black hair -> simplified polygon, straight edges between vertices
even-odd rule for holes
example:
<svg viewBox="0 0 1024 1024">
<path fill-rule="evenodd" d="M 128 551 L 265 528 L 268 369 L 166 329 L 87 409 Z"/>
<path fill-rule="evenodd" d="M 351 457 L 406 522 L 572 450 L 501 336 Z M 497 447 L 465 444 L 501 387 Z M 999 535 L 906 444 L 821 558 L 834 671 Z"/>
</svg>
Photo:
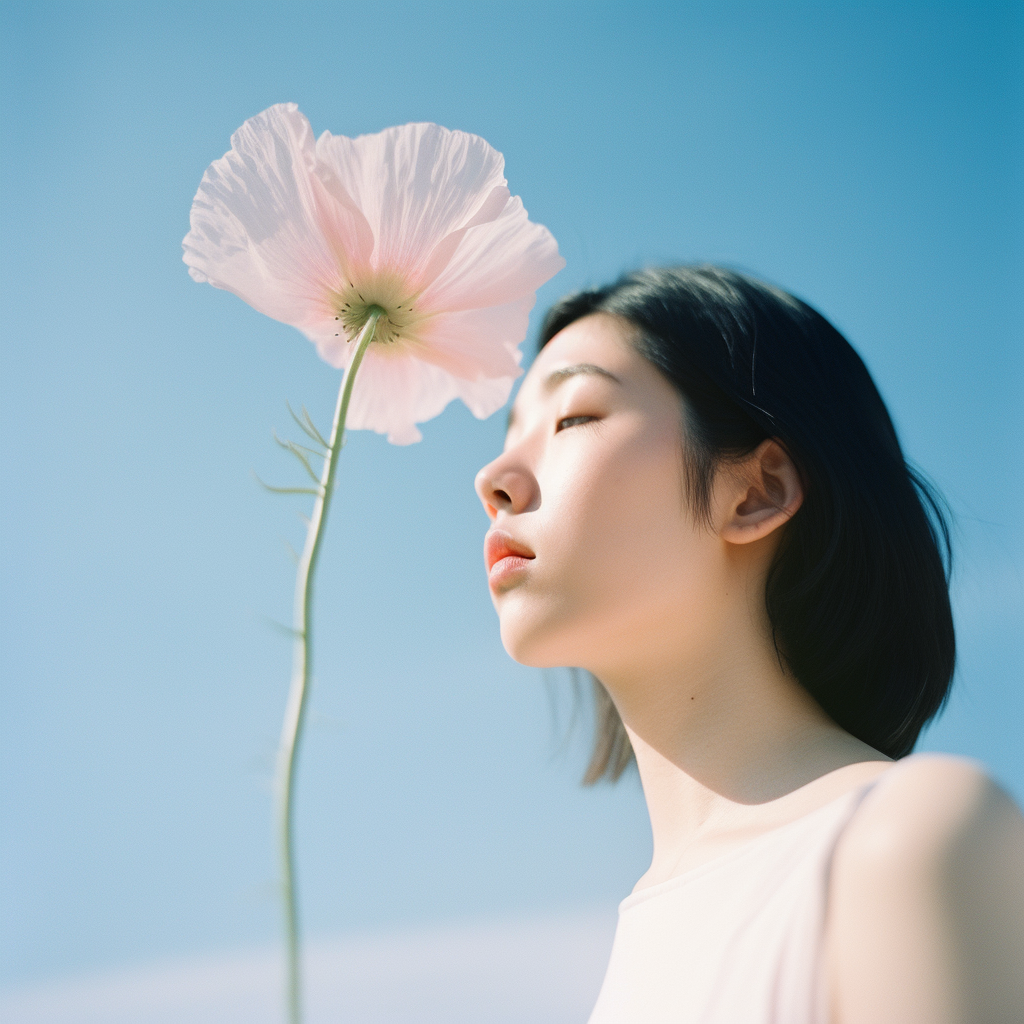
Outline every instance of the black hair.
<svg viewBox="0 0 1024 1024">
<path fill-rule="evenodd" d="M 804 502 L 787 525 L 766 581 L 765 601 L 777 651 L 792 674 L 839 726 L 894 759 L 910 753 L 924 724 L 941 709 L 949 691 L 955 660 L 955 642 L 948 588 L 950 553 L 948 514 L 940 497 L 904 458 L 892 421 L 867 368 L 847 340 L 817 311 L 786 292 L 742 274 L 712 266 L 647 269 L 625 275 L 611 286 L 573 293 L 555 304 L 543 323 L 539 348 L 576 319 L 599 312 L 616 315 L 635 327 L 637 349 L 676 387 L 684 402 L 686 476 L 691 506 L 698 518 L 709 515 L 712 477 L 719 462 L 751 453 L 766 438 L 778 439 L 795 463 L 806 488 Z M 633 757 L 628 737 L 609 695 L 595 678 L 597 734 L 585 782 L 618 777 Z"/>
</svg>

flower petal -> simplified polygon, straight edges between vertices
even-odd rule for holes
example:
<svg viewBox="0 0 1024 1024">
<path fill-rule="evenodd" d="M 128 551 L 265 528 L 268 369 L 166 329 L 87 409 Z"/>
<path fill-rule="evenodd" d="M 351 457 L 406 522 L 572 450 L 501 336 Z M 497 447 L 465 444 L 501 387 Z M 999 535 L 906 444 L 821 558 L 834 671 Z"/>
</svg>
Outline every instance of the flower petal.
<svg viewBox="0 0 1024 1024">
<path fill-rule="evenodd" d="M 354 139 L 323 133 L 316 143 L 317 158 L 343 186 L 366 217 L 377 244 L 372 259 L 374 270 L 399 268 L 414 272 L 424 270 L 435 247 L 450 233 L 466 226 L 505 181 L 503 157 L 480 137 L 426 122 L 390 128 L 377 134 L 360 136 Z"/>
<path fill-rule="evenodd" d="M 443 368 L 462 380 L 473 381 L 485 378 L 518 378 L 522 372 L 519 366 L 522 356 L 518 348 L 528 332 L 529 314 L 535 303 L 535 294 L 531 292 L 526 296 L 501 306 L 439 314 L 431 318 L 418 330 L 416 346 L 411 350 L 415 357 Z"/>
<path fill-rule="evenodd" d="M 367 358 L 373 353 L 388 360 L 409 358 L 428 363 L 462 380 L 473 381 L 484 379 L 517 379 L 522 373 L 520 366 L 522 355 L 518 347 L 527 334 L 530 313 L 535 303 L 535 294 L 531 293 L 506 305 L 433 315 L 418 327 L 415 336 L 404 339 L 393 346 L 371 345 Z M 357 347 L 330 321 L 305 330 L 306 335 L 314 343 L 321 358 L 335 368 L 345 369 Z"/>
<path fill-rule="evenodd" d="M 434 281 L 449 263 L 465 234 L 469 229 L 478 225 L 492 222 L 498 218 L 510 199 L 510 192 L 506 186 L 500 185 L 494 187 L 479 209 L 466 225 L 449 233 L 435 245 L 422 268 L 416 273 L 414 287 L 418 292 Z"/>
<path fill-rule="evenodd" d="M 183 243 L 184 258 L 192 277 L 231 291 L 265 315 L 301 327 L 326 316 L 325 295 L 336 286 L 344 267 L 339 265 L 337 248 L 372 241 L 364 218 L 361 226 L 351 209 L 339 205 L 314 175 L 315 145 L 309 123 L 294 104 L 278 104 L 245 122 L 232 137 L 232 149 L 207 169 L 192 205 L 190 230 Z"/>
<path fill-rule="evenodd" d="M 478 420 L 487 418 L 507 403 L 515 378 L 516 377 L 485 378 L 475 381 L 457 381 L 458 396 Z"/>
<path fill-rule="evenodd" d="M 377 303 L 386 311 L 382 339 L 368 349 L 349 407 L 348 426 L 384 432 L 393 443 L 406 444 L 421 439 L 415 424 L 437 415 L 452 400 L 460 397 L 477 417 L 486 417 L 506 402 L 514 380 L 521 374 L 519 344 L 525 335 L 537 288 L 565 265 L 547 228 L 530 223 L 520 200 L 511 197 L 503 175 L 503 157 L 479 137 L 429 124 L 413 124 L 354 139 L 324 133 L 315 143 L 308 122 L 294 104 L 280 104 L 247 121 L 232 138 L 232 149 L 208 168 L 193 203 L 190 231 L 184 241 L 184 259 L 193 278 L 234 292 L 259 311 L 300 328 L 330 365 L 346 369 L 354 353 L 352 332 L 358 330 L 364 305 Z"/>
<path fill-rule="evenodd" d="M 407 444 L 420 440 L 421 436 L 415 425 L 439 414 L 459 393 L 455 378 L 441 369 L 398 352 L 390 353 L 386 347 L 371 347 L 364 358 L 354 385 L 348 413 L 347 428 L 368 429 L 387 434 L 390 443 Z"/>
<path fill-rule="evenodd" d="M 507 402 L 516 375 L 467 381 L 455 377 L 440 368 L 403 354 L 389 354 L 386 349 L 371 348 L 364 359 L 354 386 L 346 426 L 355 429 L 370 429 L 387 435 L 390 443 L 408 444 L 422 439 L 416 425 L 437 416 L 453 399 L 461 398 L 476 418 L 486 418 Z"/>
<path fill-rule="evenodd" d="M 320 225 L 340 267 L 344 270 L 350 281 L 353 276 L 361 276 L 369 266 L 375 240 L 368 221 L 343 184 L 331 170 L 318 161 L 315 168 L 318 187 L 314 188 Z"/>
<path fill-rule="evenodd" d="M 558 252 L 557 243 L 548 229 L 530 221 L 519 197 L 513 197 L 499 217 L 492 222 L 469 228 L 447 266 L 427 288 L 419 300 L 421 308 L 441 310 L 462 310 L 505 304 L 534 291 L 564 267 L 565 262 Z"/>
</svg>

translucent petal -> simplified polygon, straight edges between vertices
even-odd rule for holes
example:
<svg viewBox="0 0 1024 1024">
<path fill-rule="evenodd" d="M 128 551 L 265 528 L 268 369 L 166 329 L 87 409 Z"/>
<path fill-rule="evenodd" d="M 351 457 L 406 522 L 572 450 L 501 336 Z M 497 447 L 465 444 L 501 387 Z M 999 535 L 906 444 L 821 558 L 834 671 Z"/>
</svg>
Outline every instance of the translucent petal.
<svg viewBox="0 0 1024 1024">
<path fill-rule="evenodd" d="M 356 429 L 370 429 L 387 435 L 390 443 L 407 444 L 420 440 L 421 436 L 415 425 L 439 414 L 459 393 L 455 377 L 440 368 L 401 354 L 389 355 L 385 348 L 375 349 L 371 347 L 363 361 L 354 384 L 347 425 Z"/>
<path fill-rule="evenodd" d="M 522 355 L 518 347 L 528 331 L 529 314 L 535 303 L 534 292 L 503 306 L 434 315 L 419 328 L 416 337 L 400 342 L 390 349 L 374 345 L 367 355 L 375 354 L 390 366 L 406 360 L 422 361 L 447 372 L 461 381 L 476 381 L 486 379 L 516 379 L 523 373 L 519 365 Z M 356 346 L 341 333 L 333 322 L 323 327 L 307 331 L 307 335 L 316 346 L 320 356 L 331 365 L 341 369 L 348 366 Z"/>
<path fill-rule="evenodd" d="M 485 378 L 475 381 L 457 381 L 458 396 L 477 419 L 487 418 L 507 403 L 515 378 L 514 376 L 504 378 Z"/>
<path fill-rule="evenodd" d="M 380 133 L 350 138 L 323 133 L 316 144 L 317 156 L 343 186 L 366 217 L 376 242 L 372 260 L 374 269 L 401 269 L 422 286 L 419 276 L 425 272 L 434 249 L 448 235 L 466 226 L 483 209 L 491 219 L 501 210 L 487 210 L 487 203 L 496 201 L 496 189 L 507 185 L 503 173 L 504 158 L 481 137 L 424 123 L 389 128 Z"/>
<path fill-rule="evenodd" d="M 294 104 L 279 104 L 246 121 L 232 137 L 232 149 L 207 169 L 194 200 L 190 217 L 191 229 L 183 243 L 185 261 L 193 277 L 233 292 L 263 314 L 301 327 L 327 315 L 326 298 L 345 270 L 338 257 L 339 249 L 365 250 L 370 229 L 352 202 L 346 209 L 313 173 L 315 145 L 309 123 Z"/>
<path fill-rule="evenodd" d="M 469 229 L 445 268 L 424 292 L 419 301 L 422 308 L 454 311 L 506 304 L 533 292 L 566 264 L 558 252 L 557 243 L 548 229 L 530 221 L 519 197 L 513 197 L 496 220 Z"/>
<path fill-rule="evenodd" d="M 449 263 L 465 235 L 471 228 L 492 222 L 498 218 L 510 199 L 509 190 L 504 186 L 496 186 L 491 192 L 471 219 L 462 227 L 451 232 L 440 240 L 431 251 L 424 265 L 411 276 L 411 283 L 417 292 L 434 281 Z"/>
<path fill-rule="evenodd" d="M 427 321 L 418 331 L 418 344 L 411 350 L 415 357 L 442 367 L 461 379 L 471 381 L 487 378 L 516 378 L 521 375 L 519 345 L 527 335 L 529 314 L 535 303 L 535 294 L 531 292 L 525 296 L 502 306 L 440 314 Z"/>
<path fill-rule="evenodd" d="M 293 104 L 281 104 L 247 121 L 232 138 L 232 149 L 207 170 L 194 201 L 184 259 L 193 278 L 232 291 L 259 311 L 302 329 L 328 364 L 344 369 L 356 349 L 346 333 L 359 329 L 347 302 L 375 302 L 391 310 L 390 327 L 402 340 L 370 346 L 355 387 L 347 425 L 386 433 L 392 442 L 406 444 L 421 438 L 415 424 L 437 415 L 452 399 L 462 398 L 477 417 L 484 417 L 503 405 L 520 370 L 519 344 L 525 336 L 536 289 L 564 266 L 553 237 L 543 226 L 531 224 L 519 198 L 511 197 L 503 175 L 503 157 L 479 137 L 429 124 L 412 124 L 353 139 L 325 133 L 314 143 L 308 122 Z"/>
<path fill-rule="evenodd" d="M 347 425 L 356 429 L 369 429 L 386 434 L 391 443 L 408 444 L 421 439 L 416 425 L 437 416 L 453 399 L 461 398 L 476 418 L 486 418 L 506 403 L 515 379 L 521 371 L 516 366 L 516 372 L 505 377 L 464 380 L 421 360 L 370 348 L 361 366 L 354 386 Z"/>
</svg>

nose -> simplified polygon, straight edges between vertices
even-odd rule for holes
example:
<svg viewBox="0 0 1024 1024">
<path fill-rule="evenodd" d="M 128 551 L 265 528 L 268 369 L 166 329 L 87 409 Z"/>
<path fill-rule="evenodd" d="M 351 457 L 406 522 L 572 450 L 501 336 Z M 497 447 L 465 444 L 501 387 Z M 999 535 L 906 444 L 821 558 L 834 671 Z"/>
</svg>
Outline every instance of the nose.
<svg viewBox="0 0 1024 1024">
<path fill-rule="evenodd" d="M 495 519 L 499 511 L 515 514 L 527 511 L 537 503 L 539 488 L 533 475 L 525 467 L 515 464 L 506 452 L 480 470 L 475 479 L 475 489 L 489 517 Z"/>
</svg>

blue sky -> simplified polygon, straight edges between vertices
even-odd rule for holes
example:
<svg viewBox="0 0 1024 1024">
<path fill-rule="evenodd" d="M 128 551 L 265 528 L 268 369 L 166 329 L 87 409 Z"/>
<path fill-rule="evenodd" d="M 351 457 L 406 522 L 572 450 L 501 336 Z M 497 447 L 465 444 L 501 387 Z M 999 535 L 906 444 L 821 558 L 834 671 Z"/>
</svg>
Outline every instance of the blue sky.
<svg viewBox="0 0 1024 1024">
<path fill-rule="evenodd" d="M 2 542 L 2 984 L 8 987 L 259 948 L 278 938 L 268 780 L 288 677 L 289 645 L 270 623 L 290 619 L 292 572 L 283 541 L 300 541 L 302 502 L 263 495 L 250 474 L 280 480 L 292 471 L 270 436 L 290 429 L 286 399 L 328 420 L 338 380 L 300 334 L 189 278 L 179 255 L 192 197 L 204 170 L 245 119 L 277 101 L 296 101 L 317 131 L 356 135 L 418 119 L 479 133 L 505 154 L 510 188 L 557 237 L 568 267 L 540 291 L 537 314 L 563 292 L 647 263 L 710 260 L 751 271 L 791 290 L 830 316 L 864 356 L 890 406 L 908 454 L 945 492 L 958 519 L 956 610 L 962 658 L 953 700 L 921 745 L 978 756 L 1020 800 L 1024 795 L 1021 617 L 1024 570 L 1022 508 L 1022 16 L 1014 4 L 801 5 L 797 4 L 348 4 L 6 4 L 0 7 L 2 83 Z M 637 782 L 580 791 L 586 728 L 563 737 L 572 710 L 567 676 L 517 667 L 502 651 L 480 564 L 484 520 L 471 479 L 501 446 L 502 417 L 481 423 L 453 406 L 407 450 L 355 434 L 345 452 L 316 597 L 321 630 L 308 740 L 300 764 L 298 822 L 302 900 L 308 934 L 324 936 L 612 911 L 645 867 L 650 837 Z"/>
</svg>

